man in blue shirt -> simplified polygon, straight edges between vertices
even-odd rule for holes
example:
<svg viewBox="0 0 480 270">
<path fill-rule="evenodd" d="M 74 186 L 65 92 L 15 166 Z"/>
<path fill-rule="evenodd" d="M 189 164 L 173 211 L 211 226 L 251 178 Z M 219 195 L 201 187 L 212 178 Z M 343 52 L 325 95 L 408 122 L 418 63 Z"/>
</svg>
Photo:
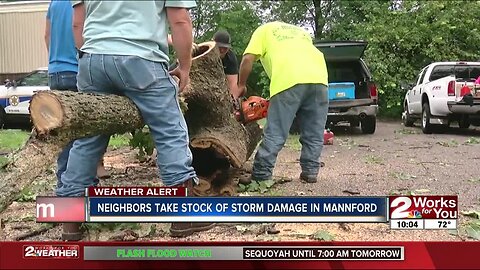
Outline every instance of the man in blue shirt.
<svg viewBox="0 0 480 270">
<path fill-rule="evenodd" d="M 60 90 L 76 90 L 78 64 L 74 42 L 72 27 L 73 9 L 69 1 L 56 0 L 52 0 L 48 8 L 45 32 L 45 41 L 49 55 L 49 63 L 48 67 L 49 81 L 49 85 L 51 89 Z"/>
<path fill-rule="evenodd" d="M 73 11 L 70 1 L 58 0 L 51 0 L 47 13 L 45 32 L 45 41 L 49 56 L 48 73 L 50 90 L 64 90 L 77 91 L 77 72 L 78 68 L 77 53 L 75 46 L 72 27 Z M 61 152 L 57 160 L 57 188 L 62 187 L 61 176 L 66 169 L 70 150 L 74 142 L 70 142 Z M 104 167 L 102 161 L 99 161 L 97 169 L 97 177 L 102 178 L 109 176 Z"/>
<path fill-rule="evenodd" d="M 76 56 L 76 51 L 73 36 L 72 26 L 73 10 L 68 1 L 52 0 L 50 3 L 47 14 L 45 33 L 45 42 L 49 55 L 48 76 L 50 89 L 61 90 L 67 90 L 76 91 L 78 63 Z M 72 142 L 63 149 L 57 160 L 57 186 L 61 186 L 60 178 L 62 173 L 65 171 L 68 159 L 69 152 L 72 146 Z"/>
</svg>

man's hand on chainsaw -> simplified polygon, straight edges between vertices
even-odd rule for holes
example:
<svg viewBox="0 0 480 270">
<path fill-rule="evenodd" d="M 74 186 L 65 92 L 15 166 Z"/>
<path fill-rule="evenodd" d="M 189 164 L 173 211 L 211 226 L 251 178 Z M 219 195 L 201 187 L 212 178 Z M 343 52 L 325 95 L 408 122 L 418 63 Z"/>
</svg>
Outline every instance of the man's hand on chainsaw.
<svg viewBox="0 0 480 270">
<path fill-rule="evenodd" d="M 238 88 L 239 97 L 242 97 L 246 95 L 247 91 L 246 85 L 240 85 L 239 83 Z"/>
<path fill-rule="evenodd" d="M 234 103 L 234 108 L 240 107 L 240 109 L 236 109 L 235 116 L 238 121 L 244 124 L 258 120 L 266 117 L 268 112 L 269 102 L 268 100 L 258 96 L 251 96 L 246 99 L 245 98 L 235 99 L 239 103 Z"/>
</svg>

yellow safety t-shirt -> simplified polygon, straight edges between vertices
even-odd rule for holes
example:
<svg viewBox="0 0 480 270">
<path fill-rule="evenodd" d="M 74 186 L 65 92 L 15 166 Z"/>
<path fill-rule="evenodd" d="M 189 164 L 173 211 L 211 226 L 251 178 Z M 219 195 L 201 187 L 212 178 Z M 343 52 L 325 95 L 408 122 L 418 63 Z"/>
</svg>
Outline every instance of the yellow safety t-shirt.
<svg viewBox="0 0 480 270">
<path fill-rule="evenodd" d="M 266 72 L 270 79 L 270 97 L 271 97 L 297 84 L 320 83 L 328 86 L 328 74 L 325 61 L 323 54 L 314 46 L 309 33 L 305 30 L 296 26 L 280 22 L 270 22 L 259 27 L 253 34 L 244 54 L 253 54 L 260 60 Z"/>
</svg>

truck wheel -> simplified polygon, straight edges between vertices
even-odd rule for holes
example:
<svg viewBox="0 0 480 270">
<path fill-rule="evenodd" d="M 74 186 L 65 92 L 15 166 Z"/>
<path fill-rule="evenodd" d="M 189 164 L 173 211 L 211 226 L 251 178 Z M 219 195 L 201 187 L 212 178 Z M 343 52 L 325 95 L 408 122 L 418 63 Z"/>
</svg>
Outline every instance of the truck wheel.
<svg viewBox="0 0 480 270">
<path fill-rule="evenodd" d="M 468 116 L 467 115 L 463 115 L 458 122 L 460 128 L 463 129 L 468 129 L 470 126 L 470 121 Z"/>
<path fill-rule="evenodd" d="M 422 111 L 422 130 L 424 134 L 432 134 L 433 132 L 433 126 L 430 122 L 431 114 L 430 112 L 430 108 L 428 102 L 427 102 L 423 104 Z"/>
<path fill-rule="evenodd" d="M 6 121 L 6 114 L 3 107 L 1 105 L 0 108 L 0 129 L 2 129 Z"/>
<path fill-rule="evenodd" d="M 405 127 L 411 127 L 413 126 L 415 121 L 411 116 L 409 113 L 408 109 L 408 105 L 406 104 L 405 103 L 404 110 L 402 117 L 402 120 Z"/>
<path fill-rule="evenodd" d="M 357 120 L 352 120 L 348 123 L 350 123 L 350 127 L 353 128 L 359 127 L 360 126 L 360 122 Z"/>
<path fill-rule="evenodd" d="M 376 117 L 374 116 L 367 116 L 367 117 L 361 120 L 361 127 L 362 133 L 367 134 L 372 134 L 375 132 L 376 128 Z"/>
</svg>

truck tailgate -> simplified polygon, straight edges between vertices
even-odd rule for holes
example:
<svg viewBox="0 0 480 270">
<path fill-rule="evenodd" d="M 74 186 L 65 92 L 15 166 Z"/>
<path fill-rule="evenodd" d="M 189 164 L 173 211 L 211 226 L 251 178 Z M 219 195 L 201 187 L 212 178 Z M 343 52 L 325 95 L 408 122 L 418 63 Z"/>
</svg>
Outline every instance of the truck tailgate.
<svg viewBox="0 0 480 270">
<path fill-rule="evenodd" d="M 348 108 L 360 106 L 366 106 L 375 104 L 373 100 L 369 98 L 365 98 L 367 99 L 362 99 L 342 100 L 330 100 L 329 103 L 329 108 L 332 109 L 336 110 L 340 110 L 344 108 Z"/>
<path fill-rule="evenodd" d="M 462 100 L 464 95 L 465 95 L 465 90 L 461 90 L 465 88 L 465 86 L 468 87 L 467 94 L 470 93 L 474 98 L 475 99 L 480 99 L 480 84 L 478 84 L 471 82 L 457 82 L 455 85 L 455 91 L 456 101 L 458 101 Z M 464 93 L 461 92 L 463 91 Z"/>
</svg>

